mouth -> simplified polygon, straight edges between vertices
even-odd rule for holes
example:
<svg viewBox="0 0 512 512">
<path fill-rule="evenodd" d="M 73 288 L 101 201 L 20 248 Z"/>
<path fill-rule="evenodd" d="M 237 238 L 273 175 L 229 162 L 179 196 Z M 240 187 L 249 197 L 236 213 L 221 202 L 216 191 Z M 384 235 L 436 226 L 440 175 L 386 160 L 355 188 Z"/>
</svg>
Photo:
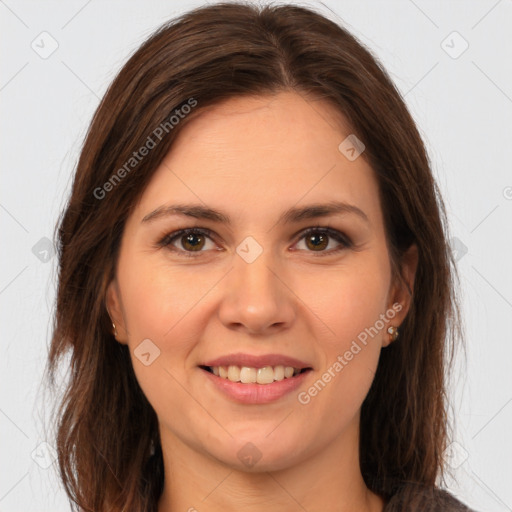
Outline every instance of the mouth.
<svg viewBox="0 0 512 512">
<path fill-rule="evenodd" d="M 285 398 L 302 385 L 314 369 L 310 364 L 290 356 L 279 354 L 253 355 L 245 353 L 234 353 L 203 362 L 198 368 L 206 378 L 207 385 L 218 391 L 235 403 L 257 405 L 269 404 Z"/>
<path fill-rule="evenodd" d="M 214 366 L 200 365 L 201 369 L 218 377 L 235 383 L 268 385 L 277 382 L 294 378 L 301 374 L 311 371 L 312 367 L 298 367 L 279 365 L 272 366 L 268 365 L 261 367 L 230 365 L 216 365 Z"/>
</svg>

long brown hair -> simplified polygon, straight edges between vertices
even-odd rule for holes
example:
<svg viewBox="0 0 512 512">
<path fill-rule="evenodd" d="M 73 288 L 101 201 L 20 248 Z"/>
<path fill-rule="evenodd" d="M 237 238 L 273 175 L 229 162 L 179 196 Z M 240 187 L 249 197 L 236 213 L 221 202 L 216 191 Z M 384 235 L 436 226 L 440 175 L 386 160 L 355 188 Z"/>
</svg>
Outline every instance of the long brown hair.
<svg viewBox="0 0 512 512">
<path fill-rule="evenodd" d="M 69 354 L 70 376 L 54 420 L 60 475 L 69 498 L 85 511 L 155 511 L 163 487 L 164 473 L 157 418 L 136 380 L 127 346 L 115 341 L 105 301 L 106 288 L 113 277 L 125 221 L 182 127 L 205 108 L 235 96 L 273 94 L 292 90 L 306 97 L 325 101 L 346 118 L 353 132 L 367 146 L 363 154 L 377 176 L 393 273 L 400 278 L 401 257 L 411 244 L 417 244 L 419 256 L 411 308 L 401 327 L 400 340 L 383 350 L 376 375 L 361 411 L 360 460 L 363 477 L 369 489 L 389 498 L 407 481 L 433 487 L 443 471 L 443 454 L 449 433 L 445 374 L 461 329 L 455 286 L 456 271 L 448 243 L 446 215 L 422 139 L 397 89 L 373 55 L 339 24 L 308 8 L 290 5 L 262 6 L 240 2 L 215 4 L 197 8 L 162 26 L 131 56 L 108 89 L 93 117 L 78 161 L 70 197 L 56 228 L 59 268 L 56 310 L 47 368 L 50 385 L 56 386 L 56 372 L 62 357 Z M 148 144 L 148 136 L 155 143 L 145 157 L 127 166 L 135 151 Z M 170 115 L 195 101 L 195 108 L 176 123 L 169 123 Z M 159 139 L 154 130 L 166 126 Z"/>
</svg>

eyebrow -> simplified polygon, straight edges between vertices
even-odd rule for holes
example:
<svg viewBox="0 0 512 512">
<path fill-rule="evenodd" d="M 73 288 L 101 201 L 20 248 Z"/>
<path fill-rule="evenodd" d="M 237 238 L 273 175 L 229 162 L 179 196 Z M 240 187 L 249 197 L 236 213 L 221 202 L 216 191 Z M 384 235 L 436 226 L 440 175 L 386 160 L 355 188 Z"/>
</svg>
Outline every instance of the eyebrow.
<svg viewBox="0 0 512 512">
<path fill-rule="evenodd" d="M 336 201 L 332 201 L 327 203 L 317 203 L 302 207 L 292 207 L 281 214 L 277 223 L 297 223 L 307 219 L 311 219 L 339 214 L 355 214 L 367 223 L 370 223 L 368 218 L 364 211 L 354 205 L 344 202 Z M 200 204 L 177 204 L 173 205 L 164 205 L 157 208 L 143 218 L 141 222 L 145 223 L 166 217 L 176 215 L 208 220 L 229 225 L 232 224 L 231 218 L 226 214 L 218 210 L 204 206 Z"/>
</svg>

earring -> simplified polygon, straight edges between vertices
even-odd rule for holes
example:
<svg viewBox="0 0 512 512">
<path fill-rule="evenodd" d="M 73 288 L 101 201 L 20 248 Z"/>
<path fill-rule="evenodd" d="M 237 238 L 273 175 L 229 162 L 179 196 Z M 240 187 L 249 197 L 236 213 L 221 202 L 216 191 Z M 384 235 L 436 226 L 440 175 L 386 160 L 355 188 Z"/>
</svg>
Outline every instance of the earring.
<svg viewBox="0 0 512 512">
<path fill-rule="evenodd" d="M 393 326 L 389 326 L 391 327 L 388 327 L 387 331 L 390 335 L 391 337 L 391 341 L 395 341 L 398 338 L 399 334 L 398 327 Z"/>
<path fill-rule="evenodd" d="M 112 315 L 111 315 L 109 310 L 108 307 L 106 308 L 109 316 L 112 323 L 113 328 L 114 332 L 114 336 L 117 337 L 118 334 L 117 331 L 115 324 L 112 320 Z"/>
</svg>

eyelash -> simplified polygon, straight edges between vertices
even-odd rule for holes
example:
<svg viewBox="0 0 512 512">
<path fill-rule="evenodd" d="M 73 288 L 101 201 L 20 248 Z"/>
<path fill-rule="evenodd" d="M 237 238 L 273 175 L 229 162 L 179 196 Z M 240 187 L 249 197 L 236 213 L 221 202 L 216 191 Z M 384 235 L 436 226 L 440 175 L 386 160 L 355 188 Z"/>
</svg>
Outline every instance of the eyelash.
<svg viewBox="0 0 512 512">
<path fill-rule="evenodd" d="M 205 251 L 187 251 L 173 247 L 172 243 L 181 236 L 192 234 L 206 236 L 214 241 L 214 236 L 212 231 L 206 228 L 186 228 L 165 235 L 157 244 L 158 248 L 166 247 L 174 252 L 183 254 L 186 257 L 196 258 Z M 343 233 L 328 227 L 317 226 L 309 228 L 300 233 L 297 242 L 309 235 L 315 233 L 319 233 L 323 235 L 327 235 L 343 245 L 336 249 L 328 251 L 321 251 L 315 254 L 315 251 L 308 251 L 320 257 L 333 254 L 349 248 L 353 247 L 353 242 Z"/>
</svg>

